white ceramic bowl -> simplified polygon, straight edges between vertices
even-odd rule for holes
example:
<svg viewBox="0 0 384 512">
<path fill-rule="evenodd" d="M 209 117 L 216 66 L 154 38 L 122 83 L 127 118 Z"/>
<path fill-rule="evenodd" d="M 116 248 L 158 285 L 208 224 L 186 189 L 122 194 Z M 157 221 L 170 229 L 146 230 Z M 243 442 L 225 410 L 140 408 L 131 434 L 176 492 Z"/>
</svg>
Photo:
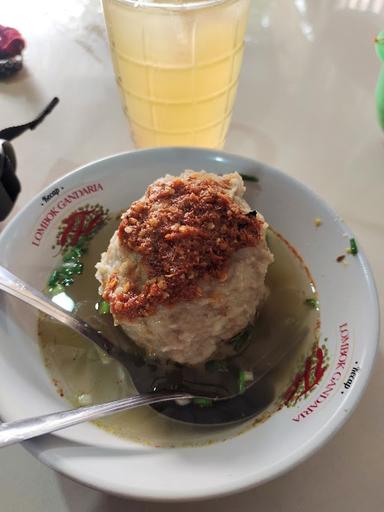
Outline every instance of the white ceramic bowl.
<svg viewBox="0 0 384 512">
<path fill-rule="evenodd" d="M 247 198 L 249 203 L 262 212 L 270 224 L 283 234 L 302 254 L 317 283 L 321 304 L 321 338 L 327 337 L 329 365 L 320 383 L 292 408 L 284 407 L 264 423 L 233 439 L 206 447 L 161 449 L 140 445 L 114 437 L 90 424 L 84 424 L 25 443 L 26 448 L 47 465 L 87 485 L 121 495 L 158 500 L 196 499 L 217 496 L 245 489 L 272 478 L 302 461 L 322 445 L 346 420 L 360 398 L 369 376 L 375 356 L 378 337 L 378 303 L 373 279 L 366 258 L 360 249 L 357 256 L 347 256 L 348 265 L 336 262 L 336 257 L 344 252 L 352 234 L 335 213 L 317 196 L 302 184 L 283 173 L 249 159 L 210 150 L 165 148 L 121 154 L 86 165 L 54 183 L 31 201 L 7 227 L 0 238 L 0 262 L 36 287 L 42 289 L 50 271 L 57 264 L 52 247 L 59 225 L 70 212 L 87 203 L 99 203 L 116 212 L 140 197 L 149 183 L 168 172 L 176 174 L 187 168 L 221 173 L 234 170 L 259 177 L 258 184 L 248 183 Z M 58 396 L 42 363 L 36 340 L 36 312 L 2 294 L 0 298 L 0 411 L 3 420 L 10 421 L 67 408 L 66 402 Z M 320 217 L 324 223 L 318 229 L 314 224 L 315 217 Z"/>
</svg>

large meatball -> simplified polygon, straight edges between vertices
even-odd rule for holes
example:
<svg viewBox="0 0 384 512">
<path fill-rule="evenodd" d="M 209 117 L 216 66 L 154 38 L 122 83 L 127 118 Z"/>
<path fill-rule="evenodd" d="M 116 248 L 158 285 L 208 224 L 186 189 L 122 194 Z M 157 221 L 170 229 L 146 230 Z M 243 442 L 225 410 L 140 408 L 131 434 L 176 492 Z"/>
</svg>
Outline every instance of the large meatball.
<svg viewBox="0 0 384 512">
<path fill-rule="evenodd" d="M 274 260 L 265 240 L 266 223 L 261 214 L 251 210 L 243 198 L 245 188 L 239 173 L 233 173 L 222 176 L 204 172 L 185 171 L 180 177 L 166 175 L 149 186 L 143 198 L 137 201 L 124 213 L 119 227 L 97 266 L 96 276 L 100 283 L 99 293 L 108 301 L 116 324 L 121 326 L 128 335 L 151 355 L 190 365 L 201 363 L 218 354 L 223 346 L 253 320 L 266 292 L 264 281 L 268 266 Z"/>
</svg>

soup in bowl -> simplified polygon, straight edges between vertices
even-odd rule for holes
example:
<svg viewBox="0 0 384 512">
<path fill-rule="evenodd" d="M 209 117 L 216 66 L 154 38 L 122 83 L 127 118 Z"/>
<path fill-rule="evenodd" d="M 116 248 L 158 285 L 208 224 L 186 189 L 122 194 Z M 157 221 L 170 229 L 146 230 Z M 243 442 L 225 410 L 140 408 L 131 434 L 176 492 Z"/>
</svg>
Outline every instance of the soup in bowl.
<svg viewBox="0 0 384 512">
<path fill-rule="evenodd" d="M 55 303 L 85 319 L 135 356 L 152 376 L 147 382 L 153 391 L 170 367 L 199 381 L 207 374 L 225 382 L 230 371 L 238 380 L 238 397 L 227 402 L 237 401 L 236 415 L 222 423 L 228 409 L 213 401 L 196 401 L 187 405 L 174 404 L 155 409 L 146 407 L 78 426 L 26 443 L 27 448 L 52 467 L 89 485 L 123 495 L 161 499 L 188 499 L 215 496 L 247 488 L 279 474 L 309 455 L 340 427 L 358 400 L 367 381 L 375 355 L 378 326 L 377 298 L 369 267 L 357 241 L 343 222 L 311 191 L 285 174 L 248 159 L 209 150 L 164 148 L 118 155 L 90 164 L 60 179 L 41 193 L 9 225 L 0 238 L 1 264 L 50 296 Z M 1 295 L 0 413 L 6 422 L 68 408 L 116 399 L 135 393 L 135 386 L 126 369 L 81 337 L 5 295 Z M 139 216 L 131 212 L 150 184 L 169 174 L 166 194 L 177 194 L 166 202 L 172 209 L 179 200 L 191 200 L 178 193 L 179 176 L 186 168 L 195 171 L 181 180 L 236 181 L 238 201 L 213 218 L 211 213 L 220 209 L 212 200 L 205 212 L 200 201 L 201 223 L 184 206 L 183 217 L 159 226 L 152 215 Z M 259 379 L 255 370 L 272 345 L 290 348 L 271 369 L 266 362 Z M 170 249 L 199 256 L 183 263 L 191 279 L 180 286 L 180 259 L 170 266 Z M 138 242 L 136 224 L 148 228 L 149 253 Z M 247 408 L 248 395 L 257 393 L 259 407 Z M 164 210 L 164 189 L 160 196 L 151 208 Z M 159 231 L 168 243 L 161 245 L 157 238 Z M 123 266 L 123 273 L 117 273 L 116 261 Z M 207 183 L 200 192 L 207 199 Z M 159 286 L 144 294 L 154 282 Z M 213 266 L 212 252 L 219 263 Z M 162 256 L 164 265 L 156 265 Z"/>
</svg>

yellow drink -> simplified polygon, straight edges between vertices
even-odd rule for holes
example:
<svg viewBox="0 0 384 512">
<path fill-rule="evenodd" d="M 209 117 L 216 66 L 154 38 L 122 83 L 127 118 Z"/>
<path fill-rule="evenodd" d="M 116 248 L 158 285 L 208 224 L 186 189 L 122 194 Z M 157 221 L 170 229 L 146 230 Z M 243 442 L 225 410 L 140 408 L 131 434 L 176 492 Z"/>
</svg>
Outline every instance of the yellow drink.
<svg viewBox="0 0 384 512">
<path fill-rule="evenodd" d="M 243 52 L 243 42 L 250 0 L 232 0 L 175 2 L 153 2 L 125 0 L 103 0 L 104 10 L 116 76 L 123 98 L 125 111 L 130 123 L 134 141 L 139 147 L 180 145 L 193 146 L 223 147 L 235 99 Z"/>
</svg>

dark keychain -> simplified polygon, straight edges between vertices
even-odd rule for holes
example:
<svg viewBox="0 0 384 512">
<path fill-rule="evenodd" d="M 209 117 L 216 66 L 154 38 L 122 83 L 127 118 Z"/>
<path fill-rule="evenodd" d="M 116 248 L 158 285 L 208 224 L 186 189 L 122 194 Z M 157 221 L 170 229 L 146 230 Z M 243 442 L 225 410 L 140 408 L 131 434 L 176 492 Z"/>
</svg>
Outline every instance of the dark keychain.
<svg viewBox="0 0 384 512">
<path fill-rule="evenodd" d="M 21 186 L 16 174 L 16 156 L 14 150 L 10 141 L 17 137 L 28 130 L 34 130 L 54 108 L 60 100 L 56 96 L 39 115 L 32 121 L 22 125 L 6 128 L 0 131 L 0 221 L 3 221 L 11 211 L 21 190 Z"/>
</svg>

